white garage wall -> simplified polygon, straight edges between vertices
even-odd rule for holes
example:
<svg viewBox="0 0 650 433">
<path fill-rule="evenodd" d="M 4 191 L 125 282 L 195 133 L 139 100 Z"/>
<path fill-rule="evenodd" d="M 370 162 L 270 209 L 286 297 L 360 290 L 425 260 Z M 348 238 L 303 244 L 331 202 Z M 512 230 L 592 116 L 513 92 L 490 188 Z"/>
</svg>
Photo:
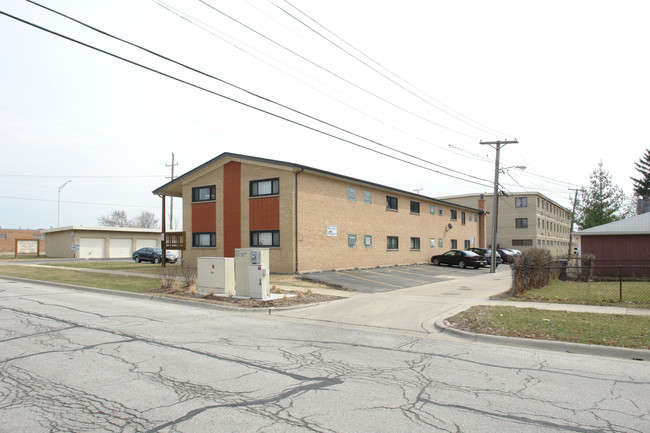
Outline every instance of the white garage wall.
<svg viewBox="0 0 650 433">
<path fill-rule="evenodd" d="M 80 238 L 80 249 L 79 258 L 105 258 L 105 238 Z"/>
<path fill-rule="evenodd" d="M 130 258 L 132 254 L 132 246 L 133 242 L 132 239 L 115 239 L 111 238 L 109 241 L 109 258 Z"/>
<path fill-rule="evenodd" d="M 136 250 L 141 248 L 148 247 L 154 248 L 158 247 L 158 243 L 157 240 L 153 239 L 136 239 Z"/>
</svg>

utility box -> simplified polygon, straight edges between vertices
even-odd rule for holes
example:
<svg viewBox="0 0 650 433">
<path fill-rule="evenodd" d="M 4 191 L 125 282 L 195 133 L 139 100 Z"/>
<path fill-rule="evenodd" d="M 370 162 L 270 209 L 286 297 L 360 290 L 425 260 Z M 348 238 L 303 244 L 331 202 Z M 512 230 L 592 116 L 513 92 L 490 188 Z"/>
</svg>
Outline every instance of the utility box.
<svg viewBox="0 0 650 433">
<path fill-rule="evenodd" d="M 235 294 L 235 262 L 233 258 L 213 257 L 197 257 L 197 290 L 209 293 L 213 290 L 215 294 Z"/>
<path fill-rule="evenodd" d="M 270 291 L 268 283 L 268 271 L 265 266 L 257 264 L 248 265 L 249 285 L 249 295 L 251 298 L 267 300 L 270 296 Z"/>
<path fill-rule="evenodd" d="M 238 296 L 244 296 L 253 297 L 250 291 L 251 281 L 249 273 L 249 265 L 259 265 L 265 268 L 266 273 L 263 277 L 264 282 L 260 283 L 269 287 L 270 278 L 269 253 L 269 248 L 240 248 L 235 250 L 235 291 Z"/>
</svg>

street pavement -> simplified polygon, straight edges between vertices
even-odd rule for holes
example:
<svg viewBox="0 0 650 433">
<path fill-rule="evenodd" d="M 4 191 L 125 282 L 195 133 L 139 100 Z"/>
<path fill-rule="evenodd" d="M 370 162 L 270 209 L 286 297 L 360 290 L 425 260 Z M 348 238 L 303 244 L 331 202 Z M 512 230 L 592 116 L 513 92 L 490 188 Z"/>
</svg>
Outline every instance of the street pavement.
<svg viewBox="0 0 650 433">
<path fill-rule="evenodd" d="M 431 332 L 430 321 L 484 298 L 507 285 L 506 275 L 476 276 L 451 286 L 410 288 L 404 293 L 359 294 L 340 301 L 299 309 L 254 312 L 219 308 L 197 308 L 196 302 L 155 302 L 149 297 L 0 278 L 0 433 L 81 432 L 325 432 L 357 433 L 370 432 L 526 432 L 647 432 L 650 421 L 650 362 L 554 352 L 525 347 L 508 347 L 444 338 L 446 333 Z M 411 320 L 375 322 L 375 314 L 368 310 L 364 324 L 351 324 L 353 312 L 328 323 L 323 307 L 354 305 L 365 297 L 374 304 L 374 297 L 396 305 L 405 314 L 417 302 L 429 305 L 448 299 L 446 304 L 430 314 L 420 309 Z M 314 318 L 287 315 L 312 312 Z"/>
</svg>

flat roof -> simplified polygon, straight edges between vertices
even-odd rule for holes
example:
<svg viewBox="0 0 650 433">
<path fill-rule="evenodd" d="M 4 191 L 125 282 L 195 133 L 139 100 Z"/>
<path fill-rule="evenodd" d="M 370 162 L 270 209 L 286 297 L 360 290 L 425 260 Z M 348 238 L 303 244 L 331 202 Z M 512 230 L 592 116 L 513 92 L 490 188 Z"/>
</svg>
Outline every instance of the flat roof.
<svg viewBox="0 0 650 433">
<path fill-rule="evenodd" d="M 59 227 L 41 230 L 42 233 L 52 233 L 68 231 L 101 231 L 116 232 L 139 233 L 147 233 L 152 234 L 156 233 L 161 234 L 161 229 L 134 228 L 122 227 L 105 227 L 83 226 L 65 226 L 63 227 Z"/>
</svg>

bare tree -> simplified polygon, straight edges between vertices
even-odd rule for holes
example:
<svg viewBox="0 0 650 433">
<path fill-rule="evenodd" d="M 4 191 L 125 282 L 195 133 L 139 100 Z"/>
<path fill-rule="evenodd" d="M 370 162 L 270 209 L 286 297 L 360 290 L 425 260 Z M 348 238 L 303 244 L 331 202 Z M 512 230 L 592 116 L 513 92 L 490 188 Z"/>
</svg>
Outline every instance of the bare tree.
<svg viewBox="0 0 650 433">
<path fill-rule="evenodd" d="M 159 220 L 158 220 L 153 212 L 145 211 L 141 211 L 137 216 L 130 220 L 130 227 L 139 228 L 159 228 L 158 224 Z"/>
<path fill-rule="evenodd" d="M 126 211 L 122 210 L 115 210 L 109 215 L 105 215 L 98 218 L 98 225 L 106 227 L 128 227 L 130 226 Z"/>
<path fill-rule="evenodd" d="M 100 226 L 109 227 L 119 227 L 142 228 L 159 228 L 158 224 L 158 220 L 153 212 L 145 211 L 141 211 L 137 216 L 132 219 L 128 218 L 126 211 L 122 210 L 114 210 L 111 214 L 99 217 L 98 222 Z"/>
</svg>

